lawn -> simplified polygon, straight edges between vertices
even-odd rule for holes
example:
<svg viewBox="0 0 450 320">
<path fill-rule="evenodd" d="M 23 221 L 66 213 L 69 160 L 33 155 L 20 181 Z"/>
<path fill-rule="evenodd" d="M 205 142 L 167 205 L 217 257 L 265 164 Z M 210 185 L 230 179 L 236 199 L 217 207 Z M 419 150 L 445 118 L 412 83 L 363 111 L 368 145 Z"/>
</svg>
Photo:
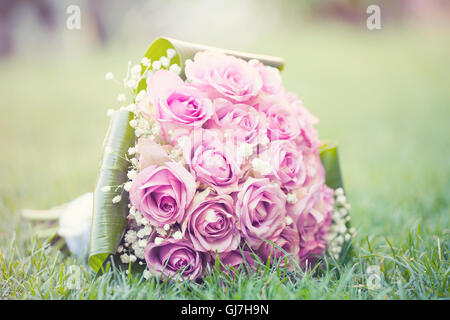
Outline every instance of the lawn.
<svg viewBox="0 0 450 320">
<path fill-rule="evenodd" d="M 5 299 L 339 299 L 422 299 L 449 298 L 450 196 L 450 35 L 448 31 L 424 29 L 396 29 L 371 32 L 336 26 L 290 31 L 283 37 L 268 34 L 265 42 L 253 42 L 239 49 L 282 56 L 287 60 L 283 76 L 286 87 L 299 95 L 311 112 L 320 118 L 319 130 L 322 140 L 332 139 L 339 142 L 341 166 L 348 197 L 352 204 L 352 223 L 359 232 L 354 242 L 355 254 L 344 266 L 326 257 L 321 271 L 315 274 L 299 272 L 289 276 L 281 275 L 276 267 L 264 269 L 247 277 L 242 274 L 231 281 L 222 274 L 210 273 L 203 283 L 161 282 L 154 278 L 146 281 L 139 275 L 112 269 L 97 277 L 85 263 L 64 256 L 35 237 L 33 226 L 19 218 L 21 208 L 46 208 L 66 202 L 94 188 L 99 164 L 101 146 L 108 124 L 106 110 L 117 105 L 115 98 L 120 91 L 120 87 L 103 80 L 107 70 L 122 75 L 129 59 L 138 60 L 147 44 L 136 38 L 138 45 L 121 50 L 121 46 L 112 44 L 105 49 L 91 49 L 64 56 L 54 53 L 21 56 L 0 64 L 0 145 L 2 152 L 0 161 L 0 298 Z M 367 266 L 379 266 L 382 273 L 381 287 L 369 290 Z M 81 264 L 81 287 L 73 289 L 67 282 L 70 266 Z"/>
</svg>

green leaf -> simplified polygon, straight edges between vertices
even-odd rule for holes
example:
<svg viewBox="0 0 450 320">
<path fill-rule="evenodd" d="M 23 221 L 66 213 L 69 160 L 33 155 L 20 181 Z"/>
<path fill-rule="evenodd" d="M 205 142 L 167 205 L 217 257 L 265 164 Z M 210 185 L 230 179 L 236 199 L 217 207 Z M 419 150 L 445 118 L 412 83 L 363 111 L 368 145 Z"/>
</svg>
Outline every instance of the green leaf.
<svg viewBox="0 0 450 320">
<path fill-rule="evenodd" d="M 94 193 L 93 216 L 90 247 L 89 262 L 90 266 L 97 272 L 101 269 L 103 264 L 110 254 L 114 254 L 121 239 L 126 226 L 126 217 L 128 209 L 128 194 L 122 191 L 122 200 L 117 204 L 113 204 L 112 200 L 117 194 L 116 188 L 112 187 L 108 193 L 101 190 L 105 186 L 117 186 L 128 180 L 127 173 L 129 164 L 124 157 L 127 152 L 128 148 L 134 146 L 135 142 L 134 132 L 128 123 L 133 118 L 133 114 L 124 110 L 119 110 L 114 113 L 109 129 L 104 142 L 104 148 L 111 148 L 112 153 L 104 151 L 102 159 L 100 171 L 97 183 Z"/>
<path fill-rule="evenodd" d="M 339 188 L 343 188 L 343 183 L 340 168 L 337 147 L 335 144 L 325 144 L 319 149 L 320 157 L 326 173 L 326 184 L 331 188 L 335 189 Z"/>
<path fill-rule="evenodd" d="M 331 188 L 335 189 L 340 188 L 344 188 L 340 167 L 338 154 L 337 145 L 332 143 L 328 143 L 323 145 L 320 149 L 320 157 L 326 173 L 326 184 Z M 343 245 L 339 259 L 343 264 L 348 260 L 352 252 L 352 248 L 351 241 L 346 241 Z M 348 230 L 350 227 L 350 221 L 345 223 Z"/>
</svg>

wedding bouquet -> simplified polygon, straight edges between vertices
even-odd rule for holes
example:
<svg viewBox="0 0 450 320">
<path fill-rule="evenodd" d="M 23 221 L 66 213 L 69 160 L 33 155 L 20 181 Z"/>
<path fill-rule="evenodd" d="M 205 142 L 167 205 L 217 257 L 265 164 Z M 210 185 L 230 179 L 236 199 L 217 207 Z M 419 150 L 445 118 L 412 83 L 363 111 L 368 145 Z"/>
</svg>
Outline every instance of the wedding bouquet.
<svg viewBox="0 0 450 320">
<path fill-rule="evenodd" d="M 303 105 L 296 95 L 285 90 L 280 73 L 284 62 L 278 58 L 253 55 L 191 44 L 167 38 L 159 38 L 153 43 L 140 63 L 133 65 L 129 63 L 127 75 L 123 82 L 130 94 L 117 96 L 123 107 L 107 112 L 113 119 L 104 143 L 104 154 L 94 198 L 89 263 L 97 272 L 112 254 L 122 263 L 146 266 L 145 276 L 155 273 L 167 277 L 178 274 L 188 279 L 199 279 L 208 267 L 219 261 L 223 270 L 235 270 L 242 266 L 253 268 L 256 258 L 264 263 L 274 261 L 291 268 L 312 266 L 326 251 L 335 258 L 341 257 L 354 232 L 349 226 L 349 208 L 342 186 L 336 147 L 321 142 L 314 126 L 318 121 Z M 114 79 L 114 75 L 108 72 L 106 79 Z"/>
</svg>

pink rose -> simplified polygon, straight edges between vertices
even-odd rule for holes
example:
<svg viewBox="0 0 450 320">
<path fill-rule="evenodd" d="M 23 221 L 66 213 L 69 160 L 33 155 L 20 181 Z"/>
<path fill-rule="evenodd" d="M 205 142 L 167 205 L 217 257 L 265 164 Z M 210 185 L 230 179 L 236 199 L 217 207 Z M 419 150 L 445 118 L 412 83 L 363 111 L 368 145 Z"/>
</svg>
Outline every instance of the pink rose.
<svg viewBox="0 0 450 320">
<path fill-rule="evenodd" d="M 281 233 L 279 236 L 271 240 L 272 243 L 264 242 L 261 246 L 258 251 L 259 255 L 263 258 L 263 261 L 267 261 L 270 256 L 271 261 L 276 260 L 282 268 L 285 264 L 286 259 L 289 265 L 293 266 L 292 261 L 298 262 L 299 246 L 299 235 L 296 229 L 292 228 L 291 226 L 287 226 Z M 281 248 L 282 250 L 278 249 Z"/>
<path fill-rule="evenodd" d="M 264 241 L 263 239 L 270 239 L 279 236 L 285 225 L 286 211 L 285 207 L 286 201 L 286 197 L 277 184 L 270 183 L 269 179 L 255 179 L 250 177 L 241 187 L 241 191 L 236 195 L 236 213 L 239 219 L 239 227 L 248 244 L 253 248 L 259 247 Z"/>
<path fill-rule="evenodd" d="M 291 191 L 302 187 L 306 179 L 307 173 L 306 165 L 303 158 L 303 154 L 294 142 L 289 140 L 277 140 L 272 142 L 271 142 L 267 157 L 273 169 L 273 173 L 268 175 L 268 177 L 281 183 L 281 187 L 287 191 Z"/>
<path fill-rule="evenodd" d="M 237 249 L 229 252 L 219 253 L 219 259 L 221 263 L 221 268 L 224 272 L 228 272 L 229 270 L 233 271 L 238 270 L 241 266 L 245 268 L 246 272 L 248 268 L 252 269 L 255 265 L 255 261 L 251 254 L 251 252 L 246 250 L 241 251 L 240 249 Z M 215 255 L 211 258 L 215 259 Z"/>
<path fill-rule="evenodd" d="M 308 264 L 314 264 L 316 260 L 315 255 L 322 255 L 326 248 L 328 241 L 328 236 L 330 227 L 332 220 L 331 216 L 334 202 L 333 190 L 324 185 L 323 186 L 322 190 L 312 197 L 311 196 L 310 201 L 305 210 L 300 215 L 296 223 L 297 229 L 300 236 L 300 247 L 299 256 L 302 267 L 306 265 L 306 260 L 308 260 Z"/>
<path fill-rule="evenodd" d="M 185 216 L 186 210 L 193 198 L 196 190 L 196 185 L 194 177 L 183 167 L 179 164 L 174 162 L 168 162 L 163 166 L 151 165 L 140 172 L 133 180 L 130 192 L 130 202 L 140 212 L 155 226 L 161 227 L 166 224 L 181 223 Z"/>
<path fill-rule="evenodd" d="M 267 135 L 271 141 L 278 140 L 296 140 L 301 133 L 301 129 L 299 120 L 292 111 L 287 100 L 279 96 L 269 96 L 258 103 L 256 106 L 258 110 L 262 111 L 266 114 L 268 122 L 268 130 Z"/>
<path fill-rule="evenodd" d="M 296 140 L 297 145 L 302 146 L 306 146 L 307 148 L 316 149 L 320 146 L 320 143 L 316 129 L 314 128 L 314 124 L 318 123 L 318 119 L 311 114 L 303 105 L 303 103 L 299 100 L 295 94 L 289 93 L 284 96 L 288 100 L 293 116 L 297 119 L 301 131 L 299 136 Z"/>
<path fill-rule="evenodd" d="M 236 219 L 233 204 L 233 199 L 228 195 L 212 195 L 209 188 L 195 196 L 187 214 L 186 221 L 183 225 L 183 231 L 192 243 L 195 250 L 202 251 L 227 252 L 236 249 L 240 241 L 240 235 L 236 226 Z"/>
<path fill-rule="evenodd" d="M 208 91 L 211 99 L 219 97 L 227 98 L 237 102 L 246 102 L 258 95 L 262 87 L 262 80 L 260 75 L 256 69 L 243 60 L 235 57 L 216 52 L 206 51 L 196 53 L 193 62 L 186 64 L 185 71 L 186 77 L 194 85 Z"/>
<path fill-rule="evenodd" d="M 251 106 L 246 104 L 235 104 L 225 99 L 218 99 L 214 100 L 215 113 L 215 117 L 207 123 L 207 128 L 214 128 L 222 130 L 235 140 L 239 142 L 245 142 L 251 144 L 256 142 L 258 137 L 262 133 L 266 134 L 266 130 L 263 119 L 264 115 L 259 112 Z"/>
<path fill-rule="evenodd" d="M 241 172 L 237 157 L 235 153 L 235 146 L 226 144 L 218 131 L 212 130 L 199 129 L 193 131 L 191 136 L 184 138 L 183 153 L 186 162 L 199 181 L 210 186 L 220 193 L 229 193 L 236 190 Z"/>
<path fill-rule="evenodd" d="M 141 171 L 147 167 L 151 165 L 163 165 L 167 162 L 171 161 L 166 150 L 165 151 L 164 147 L 157 143 L 153 140 L 149 138 L 139 138 L 137 145 L 137 152 L 139 155 L 138 159 L 139 169 Z"/>
<path fill-rule="evenodd" d="M 203 275 L 208 260 L 208 256 L 194 250 L 190 242 L 185 240 L 165 239 L 162 243 L 158 244 L 152 243 L 148 244 L 144 251 L 146 262 L 149 270 L 158 274 L 161 274 L 165 278 L 171 277 L 179 274 L 185 278 L 192 280 L 197 279 Z"/>
<path fill-rule="evenodd" d="M 270 94 L 278 94 L 284 92 L 284 89 L 282 85 L 282 81 L 280 71 L 274 67 L 266 66 L 262 63 L 258 61 L 249 61 L 249 63 L 255 67 L 258 71 L 262 79 L 263 84 L 262 89 L 265 93 Z"/>
<path fill-rule="evenodd" d="M 159 70 L 148 80 L 148 93 L 156 115 L 157 120 L 161 126 L 163 137 L 168 141 L 168 130 L 177 131 L 177 135 L 188 134 L 192 129 L 201 127 L 213 114 L 213 108 L 211 100 L 205 97 L 203 93 L 195 87 L 184 84 L 183 80 L 179 76 L 172 72 L 165 70 Z"/>
</svg>

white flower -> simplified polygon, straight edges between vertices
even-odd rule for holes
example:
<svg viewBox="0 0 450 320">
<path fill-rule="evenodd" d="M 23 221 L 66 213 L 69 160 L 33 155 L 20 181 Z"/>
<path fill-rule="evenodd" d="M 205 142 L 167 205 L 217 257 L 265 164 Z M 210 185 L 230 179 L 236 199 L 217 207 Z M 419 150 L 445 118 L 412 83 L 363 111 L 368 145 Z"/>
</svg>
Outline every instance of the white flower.
<svg viewBox="0 0 450 320">
<path fill-rule="evenodd" d="M 127 172 L 127 177 L 131 180 L 133 180 L 137 175 L 137 171 L 135 170 L 131 170 Z"/>
<path fill-rule="evenodd" d="M 161 69 L 161 62 L 159 61 L 153 61 L 152 66 L 153 70 L 157 70 Z"/>
<path fill-rule="evenodd" d="M 130 257 L 130 262 L 134 263 L 137 259 L 135 255 L 130 255 L 129 259 Z"/>
<path fill-rule="evenodd" d="M 137 128 L 136 127 L 135 132 L 136 137 L 138 137 L 142 136 L 145 132 L 142 128 Z"/>
<path fill-rule="evenodd" d="M 181 231 L 177 231 L 173 234 L 173 238 L 177 240 L 181 239 L 182 237 L 182 233 Z"/>
<path fill-rule="evenodd" d="M 105 80 L 110 81 L 108 80 L 113 80 L 114 78 L 114 74 L 111 72 L 107 72 L 105 75 Z"/>
<path fill-rule="evenodd" d="M 145 258 L 144 249 L 142 248 L 137 248 L 134 253 L 135 253 L 135 254 L 139 259 L 143 259 Z M 139 263 L 142 265 L 142 262 Z"/>
<path fill-rule="evenodd" d="M 251 156 L 253 152 L 253 146 L 250 144 L 244 142 L 239 145 L 239 153 L 243 158 L 247 158 Z"/>
<path fill-rule="evenodd" d="M 132 230 L 128 230 L 126 234 L 125 235 L 125 242 L 129 243 L 133 243 L 137 241 L 137 235 L 136 231 Z"/>
<path fill-rule="evenodd" d="M 165 224 L 163 227 L 164 230 L 167 231 L 170 229 L 170 225 L 169 224 Z"/>
<path fill-rule="evenodd" d="M 149 270 L 144 270 L 143 275 L 143 276 L 147 281 L 151 276 L 151 274 Z"/>
<path fill-rule="evenodd" d="M 118 101 L 121 102 L 122 102 L 126 101 L 126 96 L 123 94 L 119 94 L 117 98 Z"/>
<path fill-rule="evenodd" d="M 252 160 L 252 165 L 254 170 L 262 174 L 263 175 L 267 175 L 271 173 L 272 172 L 272 168 L 269 162 L 262 160 L 258 158 L 256 158 Z"/>
<path fill-rule="evenodd" d="M 136 208 L 133 206 L 131 206 L 129 211 L 131 215 L 135 215 L 136 213 Z"/>
<path fill-rule="evenodd" d="M 142 218 L 143 223 L 144 221 L 147 223 L 143 224 L 146 226 L 142 229 L 144 234 L 146 236 L 150 235 L 152 231 L 152 227 L 149 225 L 148 224 L 148 220 L 144 218 L 143 220 Z"/>
<path fill-rule="evenodd" d="M 137 120 L 133 119 L 134 120 L 130 120 L 129 123 L 132 128 L 135 128 L 136 127 L 138 123 Z"/>
<path fill-rule="evenodd" d="M 154 135 L 158 135 L 159 134 L 161 130 L 160 131 L 160 126 L 158 124 L 154 124 L 151 129 L 151 133 Z"/>
<path fill-rule="evenodd" d="M 136 158 L 132 158 L 130 161 L 133 166 L 137 167 L 138 164 L 138 160 Z"/>
<path fill-rule="evenodd" d="M 133 182 L 129 181 L 125 183 L 124 186 L 124 190 L 128 192 L 130 191 L 132 184 L 132 183 Z"/>
<path fill-rule="evenodd" d="M 168 58 L 171 59 L 174 57 L 175 57 L 176 53 L 176 51 L 174 49 L 170 48 L 168 49 L 167 49 L 166 53 Z"/>
<path fill-rule="evenodd" d="M 151 60 L 146 57 L 144 57 L 144 59 L 143 57 L 141 61 L 142 65 L 144 65 L 146 67 L 150 66 L 151 62 Z"/>
<path fill-rule="evenodd" d="M 337 197 L 336 200 L 337 203 L 342 205 L 346 203 L 346 197 L 343 195 L 341 195 Z"/>
<path fill-rule="evenodd" d="M 154 240 L 154 243 L 157 245 L 161 244 L 164 240 L 164 239 L 160 237 L 156 237 Z"/>
<path fill-rule="evenodd" d="M 179 65 L 175 64 L 173 64 L 169 67 L 169 71 L 173 72 L 179 75 L 181 73 L 181 69 Z"/>
<path fill-rule="evenodd" d="M 112 200 L 112 203 L 116 204 L 120 202 L 122 199 L 120 195 L 115 196 Z"/>
<path fill-rule="evenodd" d="M 170 62 L 169 58 L 165 57 L 167 56 L 162 56 L 159 61 L 160 61 L 160 62 L 162 66 L 162 67 L 166 68 L 169 67 Z"/>
<path fill-rule="evenodd" d="M 130 259 L 128 255 L 129 254 L 122 254 L 120 257 L 122 263 L 129 263 Z"/>
<path fill-rule="evenodd" d="M 295 193 L 288 193 L 287 196 L 287 202 L 291 204 L 293 204 L 297 202 L 297 197 Z"/>
<path fill-rule="evenodd" d="M 120 253 L 122 252 L 124 248 L 123 247 L 122 245 L 119 245 L 117 249 L 117 252 Z"/>
<path fill-rule="evenodd" d="M 335 191 L 335 195 L 338 196 L 344 195 L 344 190 L 341 188 L 337 188 Z"/>
<path fill-rule="evenodd" d="M 146 239 L 142 239 L 138 241 L 139 247 L 146 247 L 147 243 L 147 240 Z"/>
<path fill-rule="evenodd" d="M 289 216 L 287 216 L 286 219 L 286 225 L 291 225 L 293 222 L 292 218 Z"/>
<path fill-rule="evenodd" d="M 128 150 L 128 154 L 130 155 L 134 155 L 135 154 L 137 150 L 136 151 L 136 147 L 130 147 Z"/>
<path fill-rule="evenodd" d="M 109 192 L 111 189 L 111 187 L 109 186 L 103 186 L 101 189 L 102 192 Z"/>
<path fill-rule="evenodd" d="M 140 64 L 138 64 L 134 65 L 131 69 L 131 74 L 134 76 L 139 76 L 142 70 L 142 68 Z"/>
</svg>

